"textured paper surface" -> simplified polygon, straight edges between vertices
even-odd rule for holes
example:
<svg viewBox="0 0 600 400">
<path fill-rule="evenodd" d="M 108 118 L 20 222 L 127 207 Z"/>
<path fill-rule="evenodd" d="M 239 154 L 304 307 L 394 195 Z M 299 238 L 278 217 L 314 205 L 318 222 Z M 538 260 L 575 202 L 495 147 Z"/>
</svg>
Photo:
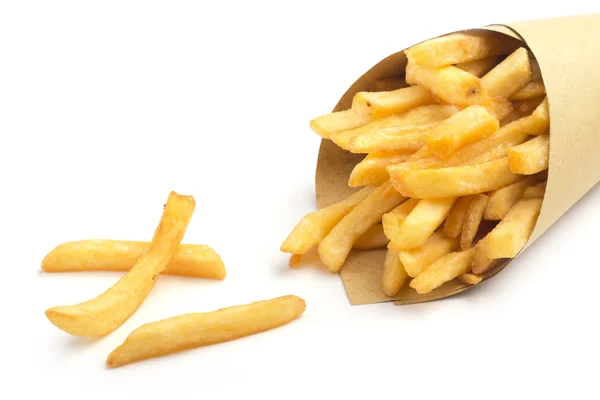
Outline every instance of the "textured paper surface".
<svg viewBox="0 0 600 400">
<path fill-rule="evenodd" d="M 538 222 L 524 251 L 600 180 L 600 162 L 597 157 L 600 150 L 600 51 L 600 13 L 488 26 L 480 29 L 494 30 L 515 40 L 522 40 L 521 45 L 529 48 L 538 61 L 548 96 L 551 123 L 550 128 L 550 153 L 547 189 Z M 457 281 L 449 282 L 430 293 L 421 295 L 406 285 L 395 297 L 387 297 L 380 289 L 381 276 L 385 255 L 385 249 L 368 251 L 353 251 L 340 271 L 350 303 L 354 305 L 391 301 L 398 305 L 429 301 L 450 296 L 473 287 Z M 316 172 L 316 198 L 319 209 L 341 200 L 358 189 L 348 188 L 347 182 L 352 169 L 365 155 L 348 153 L 328 140 L 323 140 L 320 148 Z M 403 76 L 406 62 L 403 49 L 378 63 L 355 82 L 342 97 L 333 111 L 349 109 L 355 92 L 370 90 L 373 81 L 384 77 Z M 489 279 L 509 264 L 507 261 L 485 274 L 485 279 Z"/>
</svg>

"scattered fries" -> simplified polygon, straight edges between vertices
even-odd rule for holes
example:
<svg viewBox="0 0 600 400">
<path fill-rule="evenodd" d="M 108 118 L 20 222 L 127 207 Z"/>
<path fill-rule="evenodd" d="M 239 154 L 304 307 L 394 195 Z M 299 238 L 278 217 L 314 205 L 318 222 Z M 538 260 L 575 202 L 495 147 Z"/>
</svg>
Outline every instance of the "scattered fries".
<svg viewBox="0 0 600 400">
<path fill-rule="evenodd" d="M 361 200 L 331 231 L 319 244 L 319 258 L 333 273 L 341 270 L 350 251 L 360 250 L 355 245 L 359 237 L 380 223 L 388 243 L 386 258 L 382 264 L 381 289 L 390 298 L 397 295 L 405 285 L 421 294 L 428 293 L 454 279 L 466 285 L 477 285 L 500 260 L 513 258 L 526 244 L 536 224 L 544 197 L 547 178 L 542 175 L 549 167 L 550 119 L 548 100 L 537 60 L 522 43 L 491 32 L 466 33 L 460 32 L 426 41 L 404 51 L 407 59 L 405 71 L 397 71 L 389 83 L 371 84 L 377 90 L 356 92 L 348 109 L 319 117 L 322 121 L 345 120 L 348 127 L 342 129 L 342 122 L 329 129 L 332 141 L 343 150 L 366 155 L 355 166 L 348 180 L 348 186 L 358 188 L 379 185 L 367 198 Z M 315 133 L 324 136 L 322 126 Z"/>
<path fill-rule="evenodd" d="M 182 240 L 195 208 L 195 200 L 190 196 L 180 195 L 172 191 L 168 198 L 159 223 L 148 251 L 142 255 L 123 277 L 113 286 L 100 295 L 90 300 L 74 305 L 53 307 L 46 310 L 46 316 L 56 327 L 72 335 L 79 336 L 103 336 L 109 334 L 123 324 L 137 310 L 153 288 L 159 276 L 164 270 L 176 251 Z"/>
<path fill-rule="evenodd" d="M 127 364 L 194 348 L 226 342 L 267 331 L 287 324 L 295 320 L 303 314 L 306 308 L 305 300 L 293 295 L 288 295 L 277 298 L 225 308 L 210 312 L 185 314 L 150 323 L 144 324 L 130 333 L 122 344 L 111 352 L 107 359 L 106 365 L 111 368 L 121 367 Z"/>
</svg>

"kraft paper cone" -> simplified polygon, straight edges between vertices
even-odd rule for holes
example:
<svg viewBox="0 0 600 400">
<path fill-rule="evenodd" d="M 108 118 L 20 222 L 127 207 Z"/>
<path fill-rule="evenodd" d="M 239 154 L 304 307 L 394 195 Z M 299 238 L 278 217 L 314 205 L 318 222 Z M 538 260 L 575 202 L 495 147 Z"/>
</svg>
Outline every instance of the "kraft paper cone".
<svg viewBox="0 0 600 400">
<path fill-rule="evenodd" d="M 600 13 L 486 26 L 478 29 L 492 30 L 506 36 L 506 40 L 519 40 L 521 46 L 528 47 L 538 61 L 547 93 L 550 113 L 550 151 L 547 187 L 541 211 L 535 228 L 523 251 L 531 245 L 600 180 L 600 88 L 600 46 L 597 41 L 600 36 Z M 395 298 L 386 296 L 380 288 L 381 276 L 386 249 L 369 251 L 353 250 L 340 271 L 350 303 L 354 305 L 391 301 L 398 305 L 436 300 L 456 294 L 472 287 L 457 280 L 451 281 L 427 294 L 421 295 L 406 285 Z M 348 178 L 353 168 L 365 155 L 352 154 L 340 148 L 329 140 L 322 140 L 316 170 L 316 200 L 320 208 L 341 200 L 358 189 L 348 188 Z M 405 75 L 406 58 L 403 50 L 389 56 L 377 64 L 357 80 L 341 98 L 333 111 L 349 109 L 355 92 L 370 90 L 374 81 L 382 78 Z M 484 279 L 489 279 L 508 265 L 509 261 L 495 267 L 486 273 Z"/>
</svg>

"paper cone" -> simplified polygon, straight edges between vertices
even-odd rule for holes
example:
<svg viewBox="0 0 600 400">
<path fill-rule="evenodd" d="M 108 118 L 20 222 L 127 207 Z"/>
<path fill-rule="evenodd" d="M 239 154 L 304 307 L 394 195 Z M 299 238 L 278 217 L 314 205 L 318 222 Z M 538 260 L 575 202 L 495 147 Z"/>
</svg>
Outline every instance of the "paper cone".
<svg viewBox="0 0 600 400">
<path fill-rule="evenodd" d="M 600 44 L 600 13 L 495 25 L 479 28 L 498 32 L 513 40 L 518 40 L 533 53 L 539 63 L 548 98 L 550 114 L 550 151 L 547 187 L 543 204 L 536 226 L 524 250 L 533 243 L 600 180 L 600 72 Z M 341 275 L 351 304 L 367 304 L 394 300 L 399 305 L 435 300 L 456 294 L 472 287 L 456 280 L 449 282 L 427 294 L 421 295 L 406 285 L 395 298 L 386 296 L 380 288 L 381 276 L 386 249 L 368 251 L 352 251 L 341 270 Z M 346 197 L 357 189 L 349 188 L 347 183 L 351 170 L 365 155 L 348 153 L 329 140 L 323 140 L 320 147 L 316 172 L 316 199 L 319 207 L 325 207 Z M 370 90 L 374 81 L 381 78 L 404 75 L 406 60 L 403 50 L 389 56 L 374 66 L 356 81 L 341 98 L 333 111 L 349 109 L 355 92 Z M 510 261 L 487 272 L 484 279 L 489 279 L 508 265 Z"/>
</svg>

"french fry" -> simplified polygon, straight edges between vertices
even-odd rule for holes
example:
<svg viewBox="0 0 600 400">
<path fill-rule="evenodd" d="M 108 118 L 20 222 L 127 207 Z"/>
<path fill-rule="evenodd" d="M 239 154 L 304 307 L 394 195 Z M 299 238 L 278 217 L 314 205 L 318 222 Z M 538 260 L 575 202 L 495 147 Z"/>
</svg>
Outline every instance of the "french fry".
<svg viewBox="0 0 600 400">
<path fill-rule="evenodd" d="M 523 193 L 522 195 L 522 199 L 524 199 L 543 198 L 545 193 L 547 182 L 545 181 L 526 188 Z"/>
<path fill-rule="evenodd" d="M 485 237 L 480 240 L 477 243 L 474 247 L 475 251 L 471 263 L 471 269 L 474 274 L 482 274 L 495 266 L 499 260 L 487 257 L 487 251 L 488 245 Z"/>
<path fill-rule="evenodd" d="M 389 240 L 392 240 L 397 234 L 399 227 L 401 226 L 405 219 L 413 210 L 419 202 L 419 199 L 408 199 L 399 205 L 389 212 L 382 216 L 382 224 L 384 231 L 384 233 Z"/>
<path fill-rule="evenodd" d="M 508 98 L 512 101 L 525 100 L 534 99 L 532 98 L 542 97 L 546 95 L 545 85 L 541 82 L 531 81 L 522 88 Z"/>
<path fill-rule="evenodd" d="M 391 210 L 406 199 L 397 192 L 390 196 L 384 198 L 383 194 L 391 184 L 386 181 L 369 195 L 346 215 L 340 221 L 319 244 L 318 251 L 321 260 L 328 268 L 332 272 L 338 272 L 342 266 L 356 240 L 370 228 L 381 220 L 383 215 Z"/>
<path fill-rule="evenodd" d="M 455 238 L 459 237 L 462 231 L 466 215 L 470 204 L 473 199 L 473 196 L 465 196 L 457 199 L 450 211 L 444 223 L 443 230 L 445 234 L 450 237 Z"/>
<path fill-rule="evenodd" d="M 489 201 L 489 197 L 484 194 L 478 194 L 473 196 L 472 200 L 467 211 L 460 239 L 460 245 L 463 250 L 466 250 L 470 248 L 477 233 L 482 219 L 484 211 Z"/>
<path fill-rule="evenodd" d="M 456 67 L 465 71 L 471 74 L 480 78 L 482 77 L 498 64 L 502 60 L 502 56 L 491 56 L 482 59 L 478 59 L 457 64 Z"/>
<path fill-rule="evenodd" d="M 317 117 L 310 121 L 310 126 L 312 130 L 324 139 L 329 139 L 332 134 L 338 132 L 357 128 L 366 124 L 371 121 L 360 116 L 352 109 L 345 110 L 327 114 Z"/>
<path fill-rule="evenodd" d="M 483 280 L 483 276 L 482 275 L 478 275 L 471 273 L 465 273 L 461 275 L 457 278 L 460 280 L 464 283 L 471 285 L 476 285 L 482 281 Z"/>
<path fill-rule="evenodd" d="M 508 149 L 507 156 L 510 169 L 513 173 L 528 175 L 532 175 L 549 168 L 549 137 L 548 133 L 543 135 L 540 135 L 520 145 Z"/>
<path fill-rule="evenodd" d="M 532 177 L 527 177 L 505 187 L 492 192 L 489 195 L 489 201 L 482 217 L 487 220 L 500 220 L 504 218 L 512 206 L 520 199 L 527 187 L 532 185 L 536 182 L 536 178 L 531 176 Z"/>
<path fill-rule="evenodd" d="M 460 148 L 477 141 L 486 138 L 499 129 L 499 122 L 484 106 L 475 105 L 466 108 L 444 120 L 432 129 L 426 143 L 427 148 L 434 154 L 442 158 L 446 157 Z"/>
<path fill-rule="evenodd" d="M 462 63 L 494 56 L 508 54 L 515 49 L 515 42 L 499 38 L 496 34 L 488 32 L 466 33 L 461 32 L 447 35 L 432 39 L 413 46 L 405 51 L 407 58 L 417 64 L 426 65 L 437 67 L 454 64 Z"/>
<path fill-rule="evenodd" d="M 389 179 L 389 175 L 386 169 L 386 166 L 400 163 L 407 160 L 411 156 L 412 151 L 389 152 L 385 151 L 383 152 L 377 152 L 368 154 L 363 160 L 354 167 L 350 175 L 348 182 L 348 187 L 357 187 L 378 185 Z"/>
<path fill-rule="evenodd" d="M 389 297 L 396 295 L 401 288 L 406 282 L 408 280 L 408 276 L 400 260 L 396 251 L 389 249 L 387 249 L 382 276 L 381 286 L 384 293 Z"/>
<path fill-rule="evenodd" d="M 398 256 L 408 275 L 413 278 L 417 276 L 423 269 L 441 257 L 457 249 L 460 241 L 456 238 L 447 237 L 440 229 L 430 236 L 426 243 L 421 247 L 415 249 L 399 251 Z"/>
<path fill-rule="evenodd" d="M 481 81 L 479 78 L 463 70 L 453 66 L 435 67 L 431 67 L 413 64 L 409 62 L 406 68 L 406 78 L 407 82 L 413 85 L 417 85 L 428 91 L 434 98 L 438 99 L 442 102 L 462 108 L 477 104 L 487 106 L 491 105 L 491 97 L 485 90 Z"/>
<path fill-rule="evenodd" d="M 447 254 L 438 259 L 426 268 L 410 282 L 410 287 L 414 288 L 418 293 L 423 294 L 428 293 L 447 282 L 452 280 L 462 275 L 471 271 L 471 261 L 474 251 L 474 247 L 470 249 Z"/>
<path fill-rule="evenodd" d="M 352 108 L 358 115 L 371 120 L 379 119 L 396 114 L 404 113 L 414 108 L 422 106 L 436 104 L 436 100 L 423 88 L 416 86 L 410 86 L 396 90 L 387 92 L 359 92 L 354 95 L 352 104 Z"/>
<path fill-rule="evenodd" d="M 72 335 L 79 336 L 101 336 L 109 334 L 120 326 L 139 308 L 154 286 L 159 274 L 163 272 L 182 240 L 195 208 L 195 201 L 192 196 L 186 196 L 171 192 L 167 200 L 164 210 L 148 251 L 140 257 L 133 267 L 114 285 L 102 294 L 90 300 L 74 305 L 54 307 L 47 309 L 45 313 L 50 322 L 60 329 Z"/>
<path fill-rule="evenodd" d="M 415 151 L 425 144 L 431 128 L 452 115 L 459 111 L 456 107 L 448 105 L 432 105 L 415 108 L 402 115 L 405 120 L 414 122 L 410 125 L 406 124 L 369 130 L 369 131 L 353 137 L 349 142 L 348 150 L 354 153 L 368 153 L 380 151 Z"/>
<path fill-rule="evenodd" d="M 386 169 L 393 181 L 395 175 L 400 171 L 407 169 L 439 168 L 457 166 L 466 166 L 480 164 L 506 157 L 508 148 L 516 146 L 526 141 L 529 135 L 539 135 L 549 130 L 549 119 L 544 116 L 543 102 L 532 115 L 518 119 L 502 127 L 495 133 L 487 138 L 463 147 L 444 159 L 437 158 L 425 145 L 410 157 L 408 161 L 394 165 L 389 165 Z"/>
<path fill-rule="evenodd" d="M 532 79 L 532 71 L 530 63 L 528 50 L 523 47 L 520 47 L 512 53 L 484 76 L 481 79 L 481 83 L 489 95 L 493 97 L 500 97 L 508 99 L 520 90 L 524 88 Z"/>
<path fill-rule="evenodd" d="M 299 266 L 302 256 L 302 254 L 292 254 L 289 259 L 289 260 L 288 264 L 290 268 L 296 268 Z"/>
<path fill-rule="evenodd" d="M 435 169 L 426 169 L 416 170 L 408 169 L 392 170 L 388 168 L 394 188 L 403 196 L 424 199 L 458 197 L 486 192 L 498 189 L 518 181 L 522 176 L 512 172 L 509 167 L 508 157 L 471 166 L 451 167 Z"/>
<path fill-rule="evenodd" d="M 520 100 L 516 100 L 513 104 L 513 111 L 517 111 L 519 113 L 523 116 L 531 115 L 536 109 L 545 99 L 545 97 L 535 97 L 530 99 Z"/>
<path fill-rule="evenodd" d="M 543 199 L 531 199 L 519 200 L 510 210 L 507 215 L 503 218 L 485 238 L 488 245 L 486 248 L 486 256 L 493 259 L 504 258 L 514 258 L 520 252 L 527 242 L 534 228 L 541 209 Z"/>
<path fill-rule="evenodd" d="M 226 342 L 256 334 L 282 326 L 295 320 L 303 314 L 306 308 L 305 300 L 293 295 L 288 295 L 268 300 L 259 301 L 248 304 L 229 307 L 210 312 L 184 314 L 145 324 L 131 332 L 122 344 L 112 351 L 107 358 L 107 367 L 114 368 L 140 361 L 194 348 Z"/>
<path fill-rule="evenodd" d="M 389 243 L 389 239 L 385 236 L 382 224 L 376 224 L 370 228 L 363 234 L 357 239 L 353 246 L 353 248 L 361 250 L 366 250 L 386 247 Z"/>
<path fill-rule="evenodd" d="M 384 92 L 387 91 L 391 91 L 407 87 L 408 86 L 404 79 L 395 77 L 388 78 L 384 78 L 373 81 L 373 86 L 376 91 L 380 91 Z"/>
<path fill-rule="evenodd" d="M 497 119 L 502 123 L 506 118 L 510 116 L 513 111 L 513 104 L 508 100 L 501 97 L 492 97 L 489 104 L 485 108 Z"/>
<path fill-rule="evenodd" d="M 415 108 L 404 113 L 392 115 L 378 120 L 373 121 L 363 126 L 353 129 L 332 134 L 329 138 L 337 145 L 346 150 L 351 150 L 350 145 L 353 138 L 360 136 L 377 136 L 378 132 L 387 128 L 392 128 L 399 135 L 403 133 L 409 133 L 413 131 L 425 131 L 454 113 L 459 111 L 456 107 L 447 105 L 430 105 Z"/>
<path fill-rule="evenodd" d="M 423 246 L 429 238 L 442 223 L 448 214 L 453 205 L 456 200 L 453 196 L 448 198 L 426 199 L 421 200 L 404 220 L 398 229 L 396 235 L 392 238 L 388 248 L 400 251 L 414 249 Z"/>
<path fill-rule="evenodd" d="M 303 217 L 294 228 L 282 244 L 280 248 L 281 252 L 296 254 L 302 254 L 311 248 L 318 245 L 337 224 L 356 206 L 370 195 L 376 189 L 373 187 L 365 187 L 343 200 L 317 211 L 311 212 Z"/>
<path fill-rule="evenodd" d="M 116 240 L 91 239 L 62 243 L 49 252 L 42 261 L 41 268 L 44 272 L 110 271 L 129 271 L 144 254 L 148 252 L 151 244 L 150 242 Z M 226 276 L 226 269 L 220 256 L 211 248 L 205 245 L 189 244 L 181 244 L 177 249 L 162 274 L 223 280 Z"/>
</svg>

